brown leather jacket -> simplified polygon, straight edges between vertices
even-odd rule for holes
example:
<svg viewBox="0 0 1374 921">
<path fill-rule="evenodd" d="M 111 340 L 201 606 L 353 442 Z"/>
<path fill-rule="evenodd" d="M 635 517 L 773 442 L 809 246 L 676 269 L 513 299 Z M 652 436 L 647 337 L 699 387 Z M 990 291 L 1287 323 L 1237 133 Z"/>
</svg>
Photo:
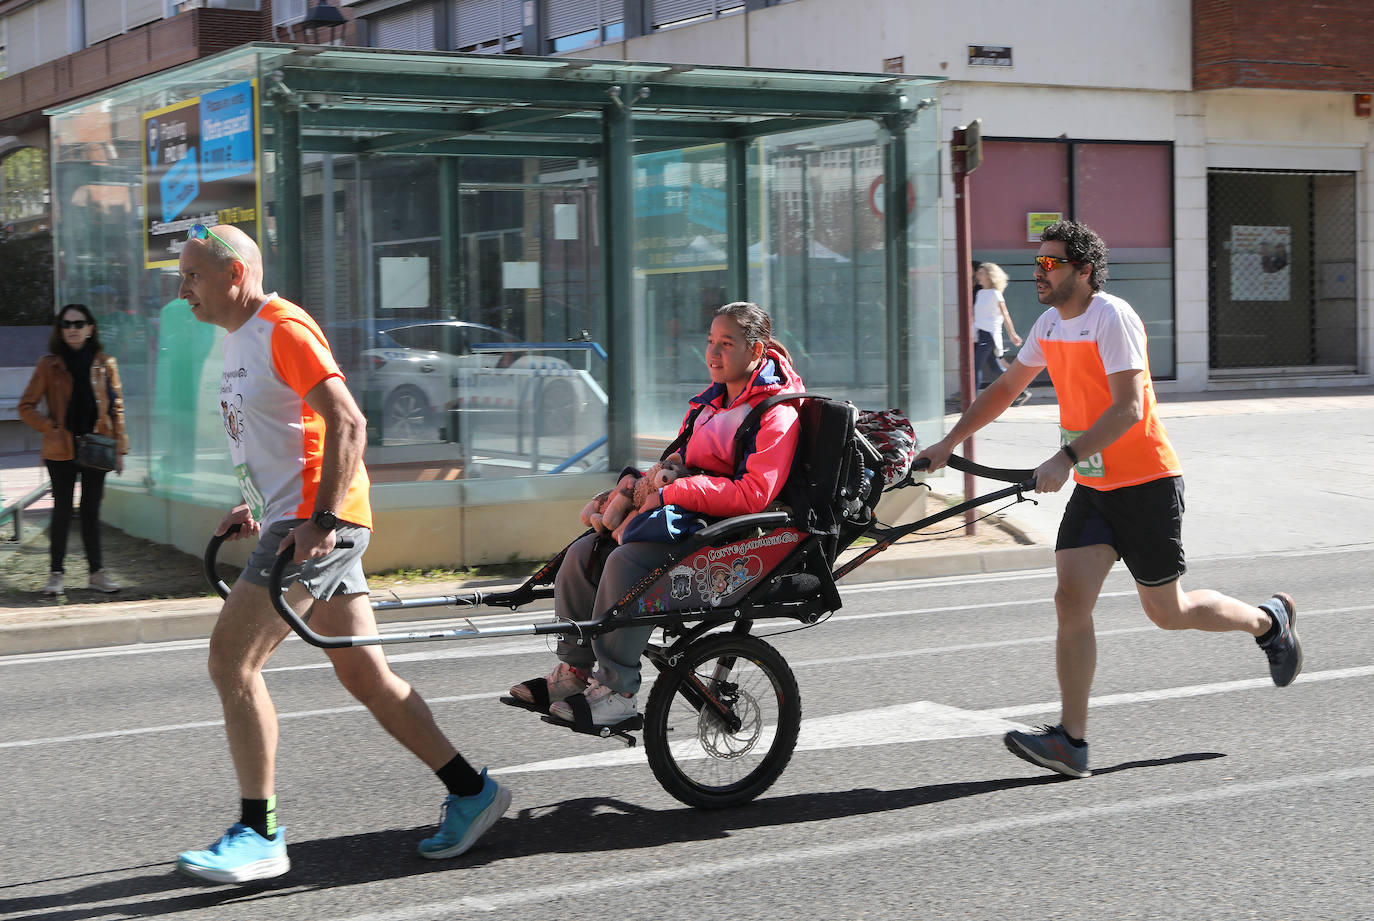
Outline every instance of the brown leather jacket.
<svg viewBox="0 0 1374 921">
<path fill-rule="evenodd" d="M 73 388 L 73 378 L 60 357 L 46 353 L 39 360 L 18 405 L 20 415 L 24 422 L 43 435 L 40 454 L 43 460 L 74 460 L 75 444 L 72 434 L 65 429 L 67 408 Z M 90 382 L 95 399 L 97 416 L 94 432 L 115 438 L 118 454 L 128 454 L 128 439 L 125 426 L 122 387 L 115 359 L 102 352 L 95 356 L 90 369 Z M 39 410 L 39 403 L 46 398 L 46 412 Z"/>
</svg>

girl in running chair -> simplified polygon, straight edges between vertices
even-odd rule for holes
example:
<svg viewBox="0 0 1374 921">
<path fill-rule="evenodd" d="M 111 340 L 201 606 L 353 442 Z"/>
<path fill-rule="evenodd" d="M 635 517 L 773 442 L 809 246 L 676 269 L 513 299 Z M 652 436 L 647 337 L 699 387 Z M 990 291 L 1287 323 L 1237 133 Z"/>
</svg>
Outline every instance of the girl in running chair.
<svg viewBox="0 0 1374 921">
<path fill-rule="evenodd" d="M 797 409 L 793 403 L 778 404 L 763 416 L 741 467 L 736 470 L 734 437 L 738 427 L 757 403 L 779 393 L 803 393 L 805 389 L 785 347 L 772 338 L 771 319 L 760 306 L 740 301 L 718 308 L 711 324 L 705 356 L 711 385 L 691 399 L 680 433 L 690 432 L 681 450 L 690 473 L 651 494 L 639 515 L 670 504 L 685 512 L 720 518 L 761 512 L 779 496 L 790 470 L 799 438 Z M 639 716 L 636 697 L 641 683 L 641 657 L 653 627 L 628 627 L 581 642 L 560 638 L 556 652 L 560 662 L 547 677 L 534 678 L 511 687 L 511 695 L 519 702 L 571 723 L 574 718 L 571 696 L 584 695 L 593 726 L 617 726 Z M 603 616 L 625 593 L 672 553 L 672 544 L 632 539 L 633 527 L 622 544 L 608 555 L 598 583 L 588 578 L 589 563 L 600 533 L 588 534 L 572 544 L 556 575 L 555 610 L 566 619 L 587 620 Z M 591 528 L 600 496 L 585 506 L 581 521 Z"/>
</svg>

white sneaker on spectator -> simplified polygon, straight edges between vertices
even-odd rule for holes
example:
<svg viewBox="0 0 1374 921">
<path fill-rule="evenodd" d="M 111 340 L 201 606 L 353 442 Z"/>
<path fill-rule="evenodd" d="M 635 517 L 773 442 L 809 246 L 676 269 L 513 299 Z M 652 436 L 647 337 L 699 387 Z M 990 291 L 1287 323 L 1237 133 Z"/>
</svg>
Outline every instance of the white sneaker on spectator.
<svg viewBox="0 0 1374 921">
<path fill-rule="evenodd" d="M 120 590 L 121 586 L 116 582 L 101 569 L 91 573 L 89 579 L 88 587 L 95 590 L 105 593 L 114 593 Z"/>
<path fill-rule="evenodd" d="M 44 595 L 59 595 L 63 593 L 64 578 L 64 574 L 60 572 L 51 572 L 48 580 L 43 589 Z"/>
</svg>

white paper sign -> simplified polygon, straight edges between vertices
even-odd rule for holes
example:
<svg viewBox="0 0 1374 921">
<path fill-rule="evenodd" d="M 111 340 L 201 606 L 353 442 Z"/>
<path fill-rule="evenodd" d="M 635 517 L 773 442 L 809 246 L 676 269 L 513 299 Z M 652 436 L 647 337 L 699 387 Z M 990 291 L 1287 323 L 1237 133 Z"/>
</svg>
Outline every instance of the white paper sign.
<svg viewBox="0 0 1374 921">
<path fill-rule="evenodd" d="M 382 257 L 380 261 L 381 307 L 385 309 L 422 309 L 429 306 L 430 283 L 429 262 L 428 257 Z"/>
<path fill-rule="evenodd" d="M 509 289 L 535 289 L 540 287 L 539 262 L 504 262 L 503 267 L 503 287 Z"/>
</svg>

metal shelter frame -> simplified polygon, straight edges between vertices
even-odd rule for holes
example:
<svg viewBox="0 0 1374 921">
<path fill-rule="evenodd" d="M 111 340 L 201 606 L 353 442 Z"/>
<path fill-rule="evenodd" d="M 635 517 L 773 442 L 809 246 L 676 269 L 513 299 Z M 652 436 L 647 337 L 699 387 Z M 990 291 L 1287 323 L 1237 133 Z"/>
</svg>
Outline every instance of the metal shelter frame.
<svg viewBox="0 0 1374 921">
<path fill-rule="evenodd" d="M 564 157 L 596 162 L 601 180 L 601 270 L 606 302 L 609 400 L 608 447 L 611 457 L 631 457 L 633 441 L 633 297 L 634 155 L 708 144 L 726 145 L 727 280 L 734 297 L 748 299 L 747 149 L 759 137 L 864 120 L 877 122 L 885 139 L 884 184 L 885 293 L 889 305 L 907 305 L 910 273 L 907 128 L 934 101 L 927 96 L 941 77 L 815 72 L 573 59 L 268 44 L 252 44 L 259 57 L 264 152 L 271 150 L 278 246 L 275 276 L 288 298 L 302 291 L 305 250 L 301 161 L 304 153 L 439 156 L 443 298 L 450 304 L 457 302 L 460 158 L 485 156 Z M 895 405 L 905 405 L 908 374 L 908 310 L 888 309 L 887 380 Z"/>
</svg>

